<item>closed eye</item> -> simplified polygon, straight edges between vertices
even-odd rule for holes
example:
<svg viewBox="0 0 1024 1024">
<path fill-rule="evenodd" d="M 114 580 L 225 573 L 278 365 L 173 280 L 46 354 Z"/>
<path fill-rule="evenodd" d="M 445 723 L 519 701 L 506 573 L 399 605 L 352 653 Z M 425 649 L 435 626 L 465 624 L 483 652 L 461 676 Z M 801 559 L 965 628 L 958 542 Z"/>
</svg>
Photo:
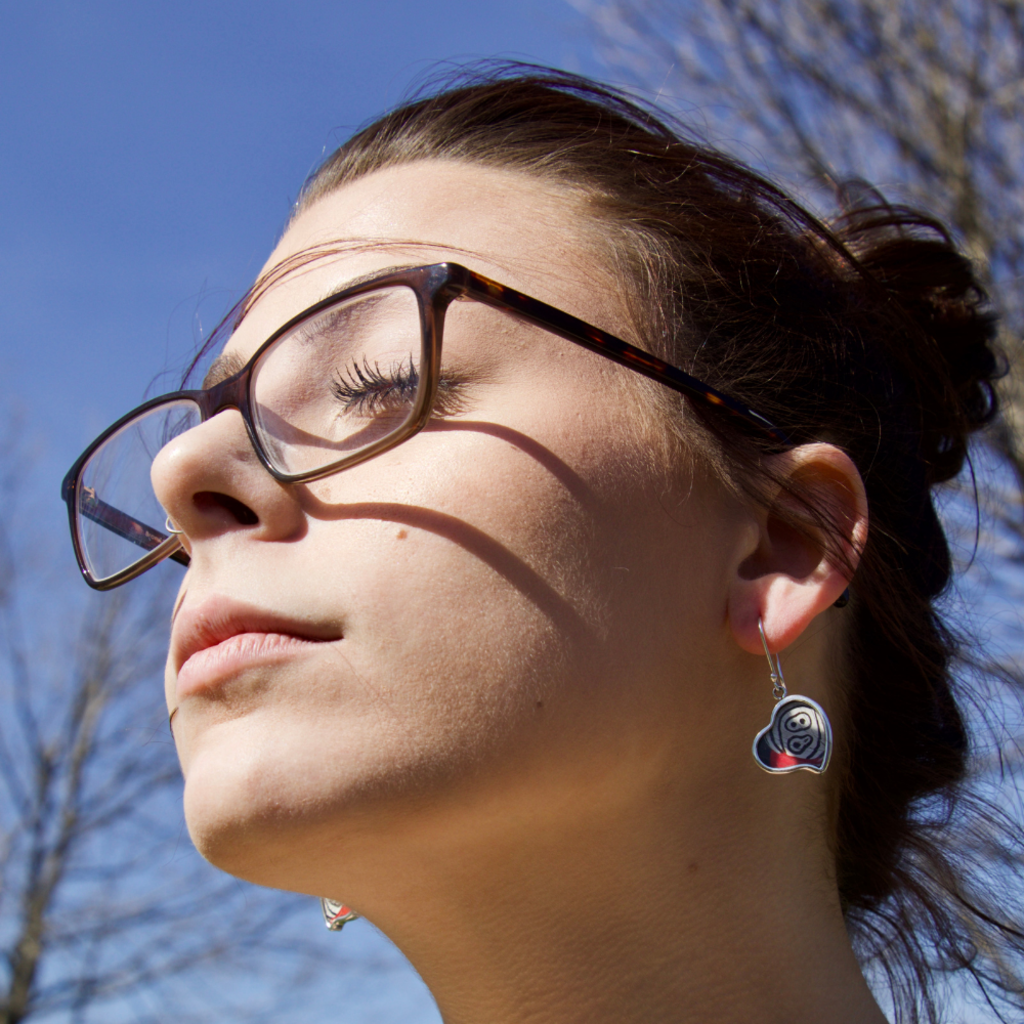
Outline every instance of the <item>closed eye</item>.
<svg viewBox="0 0 1024 1024">
<path fill-rule="evenodd" d="M 419 387 L 420 375 L 411 357 L 405 362 L 386 369 L 365 359 L 361 364 L 354 361 L 343 369 L 336 372 L 330 386 L 331 393 L 342 405 L 345 411 L 369 415 L 391 412 L 398 407 L 412 405 Z M 436 416 L 452 415 L 462 410 L 458 392 L 464 388 L 464 382 L 442 372 L 432 412 Z"/>
</svg>

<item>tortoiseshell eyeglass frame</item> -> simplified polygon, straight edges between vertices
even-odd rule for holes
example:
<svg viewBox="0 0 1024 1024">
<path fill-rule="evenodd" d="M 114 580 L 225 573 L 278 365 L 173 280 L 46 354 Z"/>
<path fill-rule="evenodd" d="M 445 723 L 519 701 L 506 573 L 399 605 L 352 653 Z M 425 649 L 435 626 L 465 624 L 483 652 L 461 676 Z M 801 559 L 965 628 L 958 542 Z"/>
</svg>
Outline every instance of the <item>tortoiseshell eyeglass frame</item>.
<svg viewBox="0 0 1024 1024">
<path fill-rule="evenodd" d="M 309 307 L 285 323 L 260 346 L 241 371 L 206 389 L 175 391 L 147 401 L 116 421 L 83 452 L 62 481 L 62 497 L 67 505 L 75 554 L 86 581 L 95 589 L 106 590 L 121 585 L 167 557 L 187 566 L 190 561 L 177 538 L 139 521 L 92 496 L 85 496 L 82 514 L 146 550 L 140 560 L 115 575 L 97 581 L 88 569 L 78 525 L 79 492 L 83 468 L 96 450 L 131 421 L 165 404 L 186 400 L 196 404 L 203 422 L 225 409 L 238 409 L 260 462 L 275 479 L 286 484 L 308 482 L 352 467 L 396 446 L 422 429 L 428 422 L 438 386 L 445 312 L 454 300 L 471 299 L 509 313 L 707 405 L 726 411 L 782 447 L 791 444 L 785 433 L 756 411 L 674 366 L 578 318 L 456 263 L 446 263 L 389 271 L 339 291 Z M 309 472 L 289 474 L 274 466 L 254 424 L 251 408 L 252 373 L 264 354 L 280 337 L 332 306 L 367 292 L 398 286 L 408 287 L 417 297 L 421 319 L 422 357 L 418 390 L 408 418 L 397 430 L 323 467 Z"/>
</svg>

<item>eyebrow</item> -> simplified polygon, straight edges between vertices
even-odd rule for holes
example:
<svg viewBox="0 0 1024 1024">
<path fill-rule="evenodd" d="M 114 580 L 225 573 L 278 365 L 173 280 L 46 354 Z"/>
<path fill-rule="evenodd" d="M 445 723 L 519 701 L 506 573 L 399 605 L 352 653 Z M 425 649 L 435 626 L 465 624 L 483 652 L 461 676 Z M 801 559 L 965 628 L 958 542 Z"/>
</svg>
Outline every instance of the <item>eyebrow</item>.
<svg viewBox="0 0 1024 1024">
<path fill-rule="evenodd" d="M 237 352 L 227 352 L 219 355 L 212 363 L 202 381 L 201 388 L 205 390 L 210 388 L 232 376 L 244 368 L 245 362 Z"/>
<path fill-rule="evenodd" d="M 202 381 L 201 389 L 208 389 L 239 372 L 245 367 L 246 363 L 237 352 L 222 352 L 212 363 Z M 423 265 L 415 263 L 408 263 L 381 268 L 356 277 L 339 284 L 319 296 L 311 305 L 315 305 L 343 292 L 391 273 Z"/>
<path fill-rule="evenodd" d="M 392 273 L 426 265 L 419 263 L 405 263 L 378 269 L 356 277 L 329 289 L 320 296 L 315 302 L 321 302 L 349 289 L 356 287 Z"/>
</svg>

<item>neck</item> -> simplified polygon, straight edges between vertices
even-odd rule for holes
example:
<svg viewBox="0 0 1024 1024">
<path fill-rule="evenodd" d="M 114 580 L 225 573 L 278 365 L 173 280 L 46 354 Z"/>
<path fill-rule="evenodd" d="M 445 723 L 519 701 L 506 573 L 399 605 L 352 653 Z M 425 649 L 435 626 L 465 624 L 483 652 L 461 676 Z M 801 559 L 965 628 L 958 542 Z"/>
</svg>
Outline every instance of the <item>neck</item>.
<svg viewBox="0 0 1024 1024">
<path fill-rule="evenodd" d="M 803 845 L 804 830 L 779 828 L 780 802 L 803 803 L 814 782 L 809 777 L 779 779 L 756 773 L 742 792 L 716 793 L 715 807 L 704 807 L 699 828 L 653 800 L 586 822 L 571 808 L 572 829 L 538 829 L 523 821 L 514 840 L 501 844 L 475 830 L 478 841 L 441 846 L 422 841 L 389 843 L 384 864 L 377 845 L 379 876 L 390 881 L 372 918 L 406 953 L 436 997 L 446 1024 L 523 1024 L 585 1022 L 777 1024 L 884 1024 L 884 1019 L 864 981 L 849 944 L 825 851 Z M 736 835 L 737 820 L 754 824 L 747 835 Z"/>
</svg>

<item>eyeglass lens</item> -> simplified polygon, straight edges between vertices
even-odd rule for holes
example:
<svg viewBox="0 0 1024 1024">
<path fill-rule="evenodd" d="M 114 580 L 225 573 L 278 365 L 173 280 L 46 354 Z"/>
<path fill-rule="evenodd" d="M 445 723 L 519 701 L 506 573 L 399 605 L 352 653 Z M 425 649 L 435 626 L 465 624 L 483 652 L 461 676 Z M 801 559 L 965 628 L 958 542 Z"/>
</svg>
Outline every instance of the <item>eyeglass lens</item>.
<svg viewBox="0 0 1024 1024">
<path fill-rule="evenodd" d="M 200 410 L 192 400 L 179 399 L 150 411 L 130 421 L 95 450 L 82 468 L 76 493 L 76 515 L 81 552 L 93 578 L 102 581 L 133 565 L 168 537 L 164 527 L 166 514 L 157 500 L 150 482 L 150 469 L 155 456 L 165 444 L 200 422 Z"/>
<path fill-rule="evenodd" d="M 295 326 L 265 350 L 253 370 L 250 386 L 250 411 L 265 457 L 281 474 L 315 473 L 402 429 L 411 416 L 422 378 L 423 343 L 418 298 L 408 287 L 396 286 L 365 293 L 332 305 Z M 104 442 L 82 467 L 77 492 L 77 522 L 81 549 L 92 577 L 99 582 L 131 567 L 166 538 L 166 515 L 153 490 L 150 473 L 154 458 L 166 444 L 201 422 L 201 411 L 193 400 L 178 398 L 136 417 Z"/>
<path fill-rule="evenodd" d="M 419 310 L 416 294 L 406 287 L 390 287 L 361 295 L 332 306 L 294 328 L 265 351 L 254 371 L 250 391 L 253 422 L 270 463 L 283 474 L 313 473 L 400 429 L 410 417 L 421 378 L 422 344 Z"/>
</svg>

